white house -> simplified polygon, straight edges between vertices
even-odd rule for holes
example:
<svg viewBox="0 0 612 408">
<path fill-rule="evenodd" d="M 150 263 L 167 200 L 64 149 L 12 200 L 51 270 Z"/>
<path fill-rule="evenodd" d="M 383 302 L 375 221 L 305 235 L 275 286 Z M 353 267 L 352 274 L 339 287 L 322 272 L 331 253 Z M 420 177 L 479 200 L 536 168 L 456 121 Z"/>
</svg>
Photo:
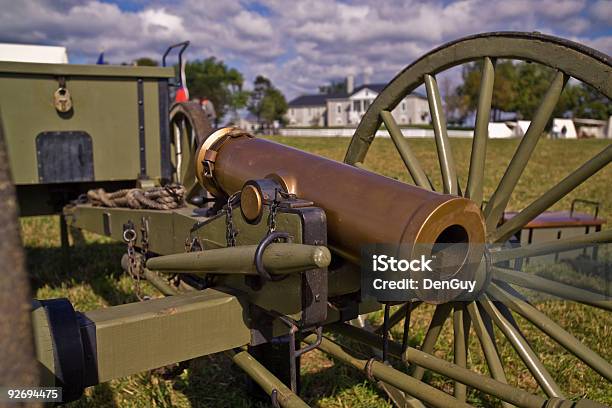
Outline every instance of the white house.
<svg viewBox="0 0 612 408">
<path fill-rule="evenodd" d="M 324 94 L 302 95 L 289 102 L 289 108 L 287 116 L 289 126 L 298 127 L 308 126 L 331 127 L 356 127 L 371 104 L 387 84 L 364 84 L 353 90 L 350 76 L 347 80 L 347 92 L 332 94 Z M 394 118 L 399 125 L 422 124 L 428 124 L 430 121 L 428 101 L 425 97 L 416 93 L 412 93 L 403 98 L 392 112 Z"/>
<path fill-rule="evenodd" d="M 239 116 L 238 120 L 233 125 L 239 128 L 248 132 L 254 133 L 258 130 L 260 126 L 258 120 L 256 116 L 249 112 L 246 113 L 246 114 Z"/>
<path fill-rule="evenodd" d="M 332 95 L 322 94 L 316 94 L 312 95 L 303 95 L 296 98 L 289 102 L 287 114 L 287 122 L 289 126 L 294 126 L 309 127 L 314 126 L 323 127 L 327 126 L 326 107 L 326 100 Z"/>
</svg>

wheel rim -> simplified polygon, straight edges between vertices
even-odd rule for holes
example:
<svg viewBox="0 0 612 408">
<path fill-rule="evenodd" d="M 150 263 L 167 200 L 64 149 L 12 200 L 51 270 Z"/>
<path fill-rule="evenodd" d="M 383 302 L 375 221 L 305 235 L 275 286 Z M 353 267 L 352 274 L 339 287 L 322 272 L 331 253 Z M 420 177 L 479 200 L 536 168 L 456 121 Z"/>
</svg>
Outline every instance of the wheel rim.
<svg viewBox="0 0 612 408">
<path fill-rule="evenodd" d="M 177 182 L 185 187 L 187 200 L 195 196 L 200 189 L 196 178 L 195 169 L 195 160 L 197 148 L 210 133 L 212 133 L 212 128 L 205 114 L 198 103 L 191 102 L 175 103 L 170 112 L 170 128 L 171 134 L 172 156 L 175 172 L 173 181 Z"/>
<path fill-rule="evenodd" d="M 474 328 L 492 378 L 507 384 L 502 358 L 497 350 L 492 327 L 497 326 L 548 398 L 566 397 L 528 342 L 512 314 L 522 317 L 606 379 L 612 383 L 612 365 L 599 356 L 525 300 L 509 284 L 549 294 L 612 312 L 612 302 L 602 295 L 529 274 L 499 266 L 500 262 L 600 243 L 612 243 L 612 231 L 602 231 L 579 238 L 569 238 L 512 249 L 504 248 L 503 244 L 530 221 L 554 204 L 612 161 L 612 144 L 608 146 L 526 207 L 515 217 L 498 227 L 498 223 L 548 121 L 568 79 L 572 76 L 591 86 L 608 98 L 612 98 L 612 82 L 608 79 L 612 65 L 609 57 L 585 46 L 561 39 L 539 34 L 517 33 L 490 33 L 465 38 L 442 46 L 414 62 L 396 76 L 381 92 L 373 102 L 355 131 L 344 159 L 345 163 L 361 167 L 378 128 L 384 124 L 414 183 L 422 188 L 433 190 L 433 186 L 394 119 L 391 112 L 405 96 L 424 84 L 427 92 L 444 194 L 465 196 L 482 205 L 484 169 L 496 58 L 532 61 L 556 69 L 553 80 L 495 191 L 483 211 L 487 226 L 487 243 L 498 245 L 491 255 L 493 282 L 482 297 L 473 302 L 440 304 L 436 307 L 420 350 L 432 355 L 445 321 L 452 316 L 454 339 L 454 363 L 461 367 L 467 367 L 468 332 Z M 482 60 L 481 83 L 467 184 L 463 190 L 460 186 L 446 128 L 446 123 L 435 75 L 457 65 Z M 413 303 L 407 303 L 388 318 L 387 329 L 403 321 L 407 337 Z M 464 383 L 455 380 L 454 395 L 460 401 L 466 401 L 467 388 Z M 412 376 L 422 381 L 426 370 L 417 364 Z"/>
</svg>

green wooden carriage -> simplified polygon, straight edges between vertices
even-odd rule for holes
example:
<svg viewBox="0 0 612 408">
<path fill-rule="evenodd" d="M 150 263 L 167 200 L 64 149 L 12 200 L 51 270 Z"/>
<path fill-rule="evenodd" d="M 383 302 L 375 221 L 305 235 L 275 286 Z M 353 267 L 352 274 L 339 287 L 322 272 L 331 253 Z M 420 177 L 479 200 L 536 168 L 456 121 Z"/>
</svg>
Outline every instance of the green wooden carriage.
<svg viewBox="0 0 612 408">
<path fill-rule="evenodd" d="M 59 212 L 66 202 L 93 187 L 115 189 L 135 186 L 138 182 L 155 184 L 171 179 L 173 171 L 171 159 L 171 141 L 168 122 L 169 102 L 169 88 L 175 75 L 173 68 L 93 65 L 79 65 L 0 62 L 0 108 L 12 174 L 15 182 L 22 215 L 35 215 Z"/>
</svg>

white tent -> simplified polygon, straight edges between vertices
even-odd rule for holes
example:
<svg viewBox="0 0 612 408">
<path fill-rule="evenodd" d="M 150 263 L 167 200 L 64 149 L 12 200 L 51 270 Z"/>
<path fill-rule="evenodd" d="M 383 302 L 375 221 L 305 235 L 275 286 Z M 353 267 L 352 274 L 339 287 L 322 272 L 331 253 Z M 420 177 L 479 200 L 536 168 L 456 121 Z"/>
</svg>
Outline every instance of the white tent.
<svg viewBox="0 0 612 408">
<path fill-rule="evenodd" d="M 552 128 L 552 137 L 555 139 L 577 139 L 577 133 L 572 119 L 554 118 Z"/>
<path fill-rule="evenodd" d="M 30 45 L 20 44 L 16 44 L 0 43 L 0 61 L 24 62 L 41 63 L 61 63 L 68 64 L 68 59 L 67 52 L 65 47 L 55 46 Z"/>
<path fill-rule="evenodd" d="M 510 138 L 514 136 L 514 134 L 511 128 L 509 128 L 505 122 L 490 122 L 488 125 L 488 130 L 489 138 L 495 139 L 498 138 Z"/>
</svg>

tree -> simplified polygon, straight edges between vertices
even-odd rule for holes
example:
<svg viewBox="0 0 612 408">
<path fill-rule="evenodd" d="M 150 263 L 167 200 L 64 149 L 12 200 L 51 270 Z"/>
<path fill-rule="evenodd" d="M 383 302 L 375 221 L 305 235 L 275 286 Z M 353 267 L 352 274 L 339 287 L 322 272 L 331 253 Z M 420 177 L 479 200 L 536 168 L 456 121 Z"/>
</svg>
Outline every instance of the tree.
<svg viewBox="0 0 612 408">
<path fill-rule="evenodd" d="M 251 93 L 248 107 L 250 112 L 254 114 L 265 128 L 269 129 L 274 121 L 285 122 L 285 117 L 288 107 L 286 100 L 281 91 L 274 87 L 269 79 L 259 74 L 254 81 L 254 89 Z"/>
<path fill-rule="evenodd" d="M 209 99 L 213 104 L 215 108 L 217 116 L 216 120 L 218 126 L 218 123 L 228 111 L 235 113 L 239 109 L 245 106 L 248 94 L 242 90 L 243 80 L 242 74 L 234 68 L 229 68 L 224 62 L 213 57 L 210 57 L 204 60 L 196 60 L 185 63 L 185 67 L 187 86 L 192 97 Z"/>
<path fill-rule="evenodd" d="M 499 119 L 499 116 L 502 111 L 512 111 L 515 105 L 513 103 L 516 97 L 517 90 L 514 85 L 517 73 L 513 63 L 510 61 L 498 61 L 495 67 L 494 87 L 491 108 L 494 119 Z M 482 61 L 477 62 L 465 65 L 462 72 L 463 84 L 456 89 L 456 93 L 459 99 L 458 103 L 461 116 L 465 117 L 471 111 L 475 111 L 478 105 L 478 99 L 480 92 L 480 86 L 482 74 Z"/>
<path fill-rule="evenodd" d="M 493 120 L 499 120 L 500 111 L 515 112 L 518 118 L 532 119 L 553 79 L 555 74 L 553 69 L 540 64 L 526 62 L 498 61 L 495 68 L 495 79 L 492 104 Z M 612 107 L 606 97 L 591 87 L 583 83 L 575 84 L 568 83 L 565 87 L 550 118 L 570 115 L 574 117 L 579 117 L 606 120 L 612 113 Z M 463 84 L 456 88 L 454 97 L 459 99 L 459 109 L 463 115 L 475 110 L 477 106 L 480 89 L 482 62 L 466 64 L 462 73 Z"/>
<path fill-rule="evenodd" d="M 262 104 L 263 99 L 268 89 L 272 88 L 272 84 L 270 80 L 262 75 L 258 75 L 255 79 L 253 83 L 253 90 L 250 95 L 248 106 L 249 111 L 253 114 L 260 120 Z"/>
<path fill-rule="evenodd" d="M 560 103 L 565 112 L 570 112 L 572 117 L 579 118 L 586 118 L 606 120 L 612 115 L 612 104 L 610 104 L 608 98 L 603 95 L 590 86 L 583 83 L 572 85 L 568 85 L 564 91 L 561 98 Z"/>
<path fill-rule="evenodd" d="M 508 109 L 516 112 L 519 118 L 532 119 L 549 87 L 554 75 L 554 69 L 538 64 L 522 62 L 515 65 L 515 69 L 514 90 L 513 99 Z M 551 117 L 562 116 L 564 110 L 563 103 L 558 103 Z"/>
<path fill-rule="evenodd" d="M 140 58 L 139 58 L 134 61 L 137 66 L 158 66 L 159 64 L 157 61 L 151 58 L 147 57 L 142 57 Z"/>
<path fill-rule="evenodd" d="M 288 105 L 284 96 L 277 88 L 268 88 L 262 100 L 260 117 L 269 127 L 274 121 L 285 122 L 285 115 L 288 109 Z"/>
<path fill-rule="evenodd" d="M 445 115 L 449 124 L 457 123 L 458 124 L 462 123 L 465 119 L 468 112 L 462 106 L 466 106 L 465 97 L 454 91 L 451 79 L 445 76 L 440 81 L 440 90 L 444 101 Z"/>
</svg>

